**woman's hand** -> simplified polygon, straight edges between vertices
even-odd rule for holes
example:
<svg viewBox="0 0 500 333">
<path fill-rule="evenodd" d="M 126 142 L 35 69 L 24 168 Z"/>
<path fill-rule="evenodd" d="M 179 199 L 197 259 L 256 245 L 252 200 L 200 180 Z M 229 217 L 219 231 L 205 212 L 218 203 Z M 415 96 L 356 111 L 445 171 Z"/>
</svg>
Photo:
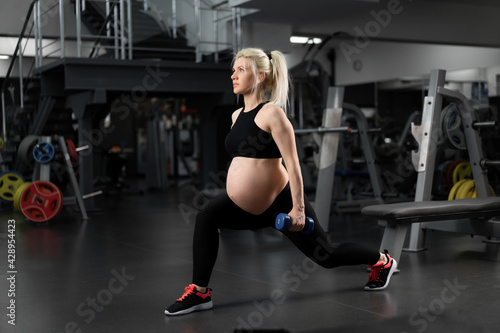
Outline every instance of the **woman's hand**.
<svg viewBox="0 0 500 333">
<path fill-rule="evenodd" d="M 290 227 L 289 225 L 288 231 L 297 232 L 301 231 L 304 228 L 305 224 L 305 213 L 303 209 L 298 209 L 294 208 L 287 214 L 290 216 L 291 220 Z"/>
</svg>

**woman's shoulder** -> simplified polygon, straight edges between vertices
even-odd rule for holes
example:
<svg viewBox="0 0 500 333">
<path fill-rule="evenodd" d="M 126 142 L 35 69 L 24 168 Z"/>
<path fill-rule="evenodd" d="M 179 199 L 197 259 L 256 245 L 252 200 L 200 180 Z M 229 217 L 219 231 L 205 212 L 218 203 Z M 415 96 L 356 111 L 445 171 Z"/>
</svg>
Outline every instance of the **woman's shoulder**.
<svg viewBox="0 0 500 333">
<path fill-rule="evenodd" d="M 280 106 L 273 103 L 266 103 L 262 109 L 257 115 L 256 119 L 256 123 L 267 131 L 272 131 L 272 129 L 278 127 L 282 127 L 289 123 L 288 118 L 285 112 Z"/>
<path fill-rule="evenodd" d="M 261 111 L 263 111 L 261 113 L 267 118 L 276 118 L 283 119 L 287 118 L 285 111 L 278 105 L 270 102 L 269 102 L 264 105 L 264 106 Z"/>
<path fill-rule="evenodd" d="M 243 107 L 242 107 L 238 109 L 233 112 L 231 118 L 233 123 L 235 122 L 238 116 L 241 112 L 243 109 Z"/>
</svg>

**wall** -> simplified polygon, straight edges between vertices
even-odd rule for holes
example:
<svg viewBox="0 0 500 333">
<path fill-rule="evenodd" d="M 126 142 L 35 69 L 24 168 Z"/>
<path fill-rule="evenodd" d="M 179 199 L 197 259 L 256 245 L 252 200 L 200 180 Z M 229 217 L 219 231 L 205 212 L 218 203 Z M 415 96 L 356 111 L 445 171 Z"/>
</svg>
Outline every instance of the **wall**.
<svg viewBox="0 0 500 333">
<path fill-rule="evenodd" d="M 336 70 L 336 82 L 340 85 L 348 85 L 369 82 L 389 80 L 412 76 L 427 76 L 432 69 L 438 68 L 450 71 L 483 68 L 492 68 L 500 65 L 500 49 L 494 48 L 458 46 L 377 42 L 373 42 L 364 48 L 356 48 L 352 42 L 352 47 L 360 52 L 355 54 L 343 45 L 339 44 L 335 49 L 337 53 Z M 486 77 L 485 80 L 493 80 L 489 83 L 496 86 L 496 81 Z"/>
</svg>

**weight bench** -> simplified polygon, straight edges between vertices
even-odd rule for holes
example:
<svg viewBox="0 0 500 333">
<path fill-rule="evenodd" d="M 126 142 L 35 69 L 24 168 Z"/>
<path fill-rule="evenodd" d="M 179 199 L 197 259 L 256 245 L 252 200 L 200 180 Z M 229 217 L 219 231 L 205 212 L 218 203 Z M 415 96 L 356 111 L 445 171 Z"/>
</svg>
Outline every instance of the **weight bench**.
<svg viewBox="0 0 500 333">
<path fill-rule="evenodd" d="M 393 258 L 400 262 L 400 258 L 408 228 L 412 223 L 425 222 L 443 221 L 447 220 L 468 219 L 483 223 L 487 223 L 490 218 L 500 216 L 500 197 L 489 197 L 485 198 L 479 198 L 455 200 L 451 201 L 430 201 L 408 202 L 367 206 L 362 209 L 363 216 L 375 217 L 379 220 L 379 224 L 385 226 L 383 237 L 380 249 L 387 249 Z M 493 236 L 500 233 L 500 223 L 494 225 Z"/>
</svg>

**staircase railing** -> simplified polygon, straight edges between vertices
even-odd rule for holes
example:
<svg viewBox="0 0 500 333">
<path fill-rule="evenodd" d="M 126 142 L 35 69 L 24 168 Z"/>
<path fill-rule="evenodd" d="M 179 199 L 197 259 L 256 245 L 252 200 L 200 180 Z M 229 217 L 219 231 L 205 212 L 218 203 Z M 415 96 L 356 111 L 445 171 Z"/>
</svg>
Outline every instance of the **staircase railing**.
<svg viewBox="0 0 500 333">
<path fill-rule="evenodd" d="M 31 17 L 35 4 L 38 0 L 33 0 L 30 5 L 27 12 L 27 18 L 24 23 L 13 54 L 5 77 L 1 89 L 2 116 L 2 138 L 5 144 L 8 140 L 7 136 L 6 117 L 5 91 L 11 76 L 15 62 L 19 57 L 19 65 L 20 71 L 19 75 L 20 83 L 20 103 L 23 108 L 23 66 L 22 57 L 23 53 L 21 47 L 21 43 L 25 36 L 27 26 L 30 21 L 29 18 Z"/>
<path fill-rule="evenodd" d="M 178 12 L 179 3 L 184 3 L 190 6 L 193 10 L 194 32 L 187 31 L 183 37 L 191 41 L 195 48 L 196 58 L 196 62 L 201 62 L 203 53 L 207 53 L 214 54 L 214 60 L 217 64 L 219 60 L 219 54 L 221 47 L 230 48 L 237 51 L 241 46 L 241 8 L 230 8 L 227 1 L 223 1 L 217 4 L 213 4 L 206 0 L 171 0 L 171 13 L 161 15 L 165 20 L 172 31 L 173 38 L 177 38 L 181 33 L 179 29 L 180 23 Z M 220 22 L 227 22 L 231 20 L 233 35 L 232 42 L 219 41 L 219 32 Z M 211 23 L 212 27 L 211 36 L 207 37 L 207 33 L 203 34 L 203 19 L 207 20 L 210 15 L 203 15 L 204 12 L 212 12 Z M 158 15 L 157 5 L 155 0 L 137 0 L 143 2 L 145 12 L 155 8 L 154 12 Z"/>
</svg>

